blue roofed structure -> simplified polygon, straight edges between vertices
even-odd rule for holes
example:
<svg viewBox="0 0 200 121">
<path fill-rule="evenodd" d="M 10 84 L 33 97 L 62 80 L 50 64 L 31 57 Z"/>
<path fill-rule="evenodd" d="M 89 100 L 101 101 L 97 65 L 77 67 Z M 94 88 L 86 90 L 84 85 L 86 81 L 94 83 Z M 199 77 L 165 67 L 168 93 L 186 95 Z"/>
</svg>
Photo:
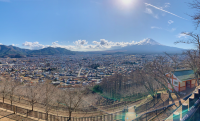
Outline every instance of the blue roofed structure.
<svg viewBox="0 0 200 121">
<path fill-rule="evenodd" d="M 171 83 L 172 84 L 168 83 L 168 87 L 171 92 L 173 92 L 175 90 L 178 92 L 180 92 L 186 90 L 188 88 L 193 88 L 196 84 L 195 75 L 193 70 L 178 70 L 174 71 L 171 73 L 166 74 L 166 76 L 170 78 L 171 82 Z M 173 91 L 172 85 L 174 88 L 174 89 Z"/>
</svg>

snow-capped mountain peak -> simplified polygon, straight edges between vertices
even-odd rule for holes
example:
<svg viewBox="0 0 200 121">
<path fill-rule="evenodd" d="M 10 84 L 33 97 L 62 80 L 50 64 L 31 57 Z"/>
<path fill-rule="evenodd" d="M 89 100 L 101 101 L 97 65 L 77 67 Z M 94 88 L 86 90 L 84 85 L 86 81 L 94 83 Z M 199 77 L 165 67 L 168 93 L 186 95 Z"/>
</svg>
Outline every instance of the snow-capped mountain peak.
<svg viewBox="0 0 200 121">
<path fill-rule="evenodd" d="M 150 38 L 147 38 L 137 43 L 136 45 L 161 45 L 161 44 Z"/>
<path fill-rule="evenodd" d="M 141 41 L 137 42 L 132 41 L 135 43 L 121 48 L 120 49 L 116 49 L 113 51 L 117 52 L 116 51 L 120 52 L 129 53 L 136 53 L 134 54 L 141 53 L 145 54 L 150 53 L 154 54 L 157 53 L 161 53 L 165 52 L 170 53 L 182 53 L 182 52 L 184 49 L 173 47 L 168 46 L 164 45 L 162 45 L 154 40 L 150 38 L 147 38 Z"/>
</svg>

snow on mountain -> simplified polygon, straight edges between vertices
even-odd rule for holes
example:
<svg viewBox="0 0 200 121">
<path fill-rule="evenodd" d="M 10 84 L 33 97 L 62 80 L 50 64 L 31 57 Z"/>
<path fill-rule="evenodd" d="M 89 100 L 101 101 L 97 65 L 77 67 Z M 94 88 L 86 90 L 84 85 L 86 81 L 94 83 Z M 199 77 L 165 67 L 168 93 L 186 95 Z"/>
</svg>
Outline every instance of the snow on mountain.
<svg viewBox="0 0 200 121">
<path fill-rule="evenodd" d="M 161 45 L 161 44 L 150 38 L 147 38 L 141 41 L 136 43 L 136 45 Z"/>
<path fill-rule="evenodd" d="M 171 53 L 182 53 L 182 52 L 184 49 L 173 47 L 163 45 L 150 38 L 146 38 L 148 39 L 145 39 L 139 42 L 134 43 L 134 44 L 123 47 L 119 49 L 115 49 L 114 51 L 124 52 L 129 53 L 162 53 L 166 52 Z"/>
</svg>

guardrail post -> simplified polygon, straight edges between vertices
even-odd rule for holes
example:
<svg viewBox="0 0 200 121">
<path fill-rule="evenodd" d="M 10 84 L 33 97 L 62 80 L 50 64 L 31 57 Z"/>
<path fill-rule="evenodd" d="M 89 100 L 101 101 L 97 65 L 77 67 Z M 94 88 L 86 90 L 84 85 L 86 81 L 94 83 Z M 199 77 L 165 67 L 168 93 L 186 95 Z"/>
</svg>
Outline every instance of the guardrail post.
<svg viewBox="0 0 200 121">
<path fill-rule="evenodd" d="M 198 88 L 198 93 L 200 98 L 200 88 Z"/>
<path fill-rule="evenodd" d="M 160 99 L 161 97 L 161 93 L 157 93 L 157 99 Z"/>
<path fill-rule="evenodd" d="M 16 112 L 16 108 L 13 104 L 13 109 L 15 115 Z"/>
<path fill-rule="evenodd" d="M 165 105 L 169 105 L 169 98 L 164 102 L 163 107 Z"/>
<path fill-rule="evenodd" d="M 27 118 L 28 116 L 28 108 L 27 110 Z"/>
<path fill-rule="evenodd" d="M 50 114 L 48 119 L 50 119 L 50 121 L 52 121 L 52 114 L 51 116 Z"/>
<path fill-rule="evenodd" d="M 196 114 L 197 118 L 198 120 L 200 117 L 199 112 L 200 114 L 200 108 L 198 108 L 197 111 L 197 116 Z M 199 99 L 200 101 L 200 98 Z"/>
<path fill-rule="evenodd" d="M 189 108 L 191 108 L 194 104 L 194 98 L 193 97 L 189 97 Z"/>
<path fill-rule="evenodd" d="M 198 100 L 199 96 L 198 92 L 195 92 L 194 94 L 195 102 Z"/>
<path fill-rule="evenodd" d="M 180 113 L 178 112 L 174 112 L 173 115 L 173 121 L 180 121 Z"/>
<path fill-rule="evenodd" d="M 146 121 L 148 121 L 147 116 L 147 112 L 146 115 Z"/>
<path fill-rule="evenodd" d="M 188 110 L 188 104 L 187 103 L 183 103 L 182 106 L 182 118 L 187 114 Z"/>
</svg>

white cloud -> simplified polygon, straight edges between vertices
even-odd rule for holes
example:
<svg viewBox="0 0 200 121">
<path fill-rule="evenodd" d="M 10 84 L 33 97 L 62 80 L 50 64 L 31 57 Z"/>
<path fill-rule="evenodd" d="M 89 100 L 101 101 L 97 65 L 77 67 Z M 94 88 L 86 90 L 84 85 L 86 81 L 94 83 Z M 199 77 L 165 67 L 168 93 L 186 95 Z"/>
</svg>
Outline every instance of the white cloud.
<svg viewBox="0 0 200 121">
<path fill-rule="evenodd" d="M 165 3 L 164 8 L 166 8 L 170 7 L 171 4 L 169 3 Z"/>
<path fill-rule="evenodd" d="M 88 43 L 86 40 L 77 40 L 79 41 L 75 41 L 74 44 L 78 46 L 80 46 L 84 45 Z"/>
<path fill-rule="evenodd" d="M 152 16 L 157 19 L 160 17 L 157 15 Z"/>
<path fill-rule="evenodd" d="M 18 46 L 20 44 L 12 44 L 12 46 Z"/>
<path fill-rule="evenodd" d="M 181 33 L 176 36 L 179 38 L 187 38 L 189 35 L 182 33 Z"/>
<path fill-rule="evenodd" d="M 123 47 L 130 45 L 136 44 L 138 43 L 133 41 L 129 42 L 114 42 L 103 39 L 100 39 L 100 41 L 93 41 L 92 44 L 87 44 L 89 43 L 85 40 L 78 40 L 74 42 L 73 41 L 73 45 L 63 45 L 58 43 L 58 41 L 52 42 L 52 44 L 50 45 L 43 45 L 38 42 L 29 42 L 27 41 L 22 45 L 28 47 L 28 49 L 32 49 L 32 50 L 45 48 L 46 47 L 59 47 L 75 51 L 97 51 L 108 50 L 112 48 L 116 48 Z"/>
<path fill-rule="evenodd" d="M 40 43 L 36 41 L 37 42 L 29 42 L 27 41 L 21 45 L 25 46 L 28 47 L 28 48 L 33 50 L 40 49 L 47 47 L 49 46 L 47 45 L 38 44 Z"/>
<path fill-rule="evenodd" d="M 3 45 L 1 42 L 0 45 Z"/>
<path fill-rule="evenodd" d="M 165 12 L 172 15 L 182 19 L 188 20 L 175 14 L 165 10 L 161 7 L 157 7 L 148 3 L 145 3 L 146 6 L 149 6 L 161 11 Z"/>
<path fill-rule="evenodd" d="M 171 24 L 175 22 L 171 20 L 170 20 L 169 19 L 168 24 Z"/>
<path fill-rule="evenodd" d="M 145 12 L 149 14 L 153 14 L 153 12 L 150 8 L 146 8 Z"/>
<path fill-rule="evenodd" d="M 152 26 L 151 29 L 163 29 L 160 27 Z"/>
<path fill-rule="evenodd" d="M 71 50 L 76 50 L 75 46 L 69 45 L 62 45 L 58 44 L 58 41 L 55 41 L 54 43 L 53 41 L 51 47 L 59 47 Z"/>
<path fill-rule="evenodd" d="M 23 46 L 25 46 L 29 49 L 41 49 L 47 47 L 58 47 L 63 48 L 74 51 L 99 51 L 115 49 L 119 49 L 119 48 L 131 45 L 142 44 L 140 43 L 144 41 L 145 40 L 138 42 L 133 41 L 127 42 L 115 42 L 109 41 L 105 39 L 101 39 L 98 41 L 91 41 L 93 42 L 89 44 L 88 41 L 84 40 L 80 40 L 74 41 L 72 45 L 65 45 L 61 44 L 57 41 L 51 43 L 51 45 L 45 45 L 41 44 L 38 42 L 31 42 L 25 41 L 27 42 L 23 43 Z"/>
<path fill-rule="evenodd" d="M 52 41 L 52 45 L 55 45 L 59 42 L 57 41 L 53 42 Z"/>
<path fill-rule="evenodd" d="M 131 42 L 114 42 L 103 39 L 100 39 L 100 42 L 94 41 L 93 42 L 94 45 L 90 46 L 91 47 L 94 49 L 94 48 L 103 49 L 109 49 L 115 47 L 124 47 L 130 45 L 136 44 L 137 43 L 133 41 Z"/>
<path fill-rule="evenodd" d="M 169 31 L 173 32 L 177 29 L 175 28 L 173 28 Z"/>
<path fill-rule="evenodd" d="M 158 29 L 168 31 L 170 32 L 174 32 L 176 29 L 177 28 L 167 29 L 155 26 L 151 26 L 151 29 Z"/>
<path fill-rule="evenodd" d="M 148 14 L 152 15 L 154 18 L 158 19 L 160 17 L 158 15 L 153 13 L 153 12 L 150 8 L 146 8 L 145 12 Z"/>
<path fill-rule="evenodd" d="M 103 39 L 101 39 L 100 42 L 100 44 L 104 46 L 108 46 L 109 44 L 109 42 L 107 40 Z"/>
</svg>

